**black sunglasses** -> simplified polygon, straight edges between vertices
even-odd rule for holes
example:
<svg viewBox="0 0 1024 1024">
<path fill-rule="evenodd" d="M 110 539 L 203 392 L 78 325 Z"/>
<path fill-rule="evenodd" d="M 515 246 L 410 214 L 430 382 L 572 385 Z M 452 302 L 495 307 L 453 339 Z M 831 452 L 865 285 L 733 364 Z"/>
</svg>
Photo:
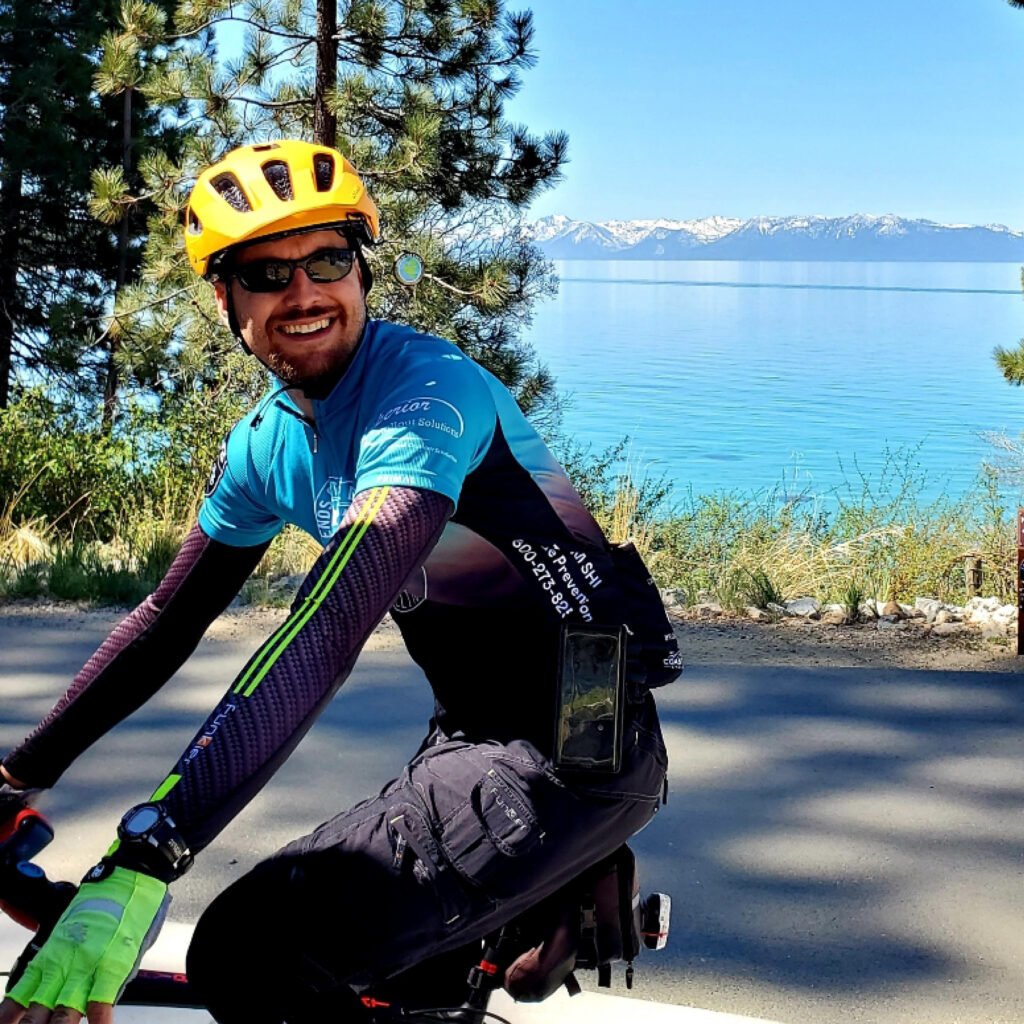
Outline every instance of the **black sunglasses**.
<svg viewBox="0 0 1024 1024">
<path fill-rule="evenodd" d="M 284 290 L 290 283 L 296 269 L 301 267 L 310 281 L 319 284 L 336 282 L 349 275 L 357 255 L 354 249 L 333 247 L 321 249 L 301 259 L 268 258 L 235 265 L 232 269 L 232 276 L 249 292 L 266 293 Z"/>
</svg>

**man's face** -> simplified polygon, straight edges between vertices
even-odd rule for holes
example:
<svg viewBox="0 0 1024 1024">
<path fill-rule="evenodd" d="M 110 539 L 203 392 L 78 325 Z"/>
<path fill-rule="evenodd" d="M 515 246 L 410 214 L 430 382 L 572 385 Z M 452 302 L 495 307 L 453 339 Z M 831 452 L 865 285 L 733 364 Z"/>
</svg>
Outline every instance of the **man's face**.
<svg viewBox="0 0 1024 1024">
<path fill-rule="evenodd" d="M 227 290 L 229 286 L 242 336 L 252 353 L 288 385 L 310 385 L 315 392 L 333 384 L 341 376 L 357 346 L 366 321 L 365 297 L 359 264 L 356 260 L 350 272 L 338 282 L 313 283 L 301 267 L 294 267 L 289 285 L 279 292 L 248 292 L 237 279 L 215 282 L 216 298 L 221 320 L 227 325 Z M 300 259 L 326 248 L 348 248 L 348 242 L 333 229 L 289 236 L 245 247 L 236 256 L 237 266 L 269 258 Z"/>
</svg>

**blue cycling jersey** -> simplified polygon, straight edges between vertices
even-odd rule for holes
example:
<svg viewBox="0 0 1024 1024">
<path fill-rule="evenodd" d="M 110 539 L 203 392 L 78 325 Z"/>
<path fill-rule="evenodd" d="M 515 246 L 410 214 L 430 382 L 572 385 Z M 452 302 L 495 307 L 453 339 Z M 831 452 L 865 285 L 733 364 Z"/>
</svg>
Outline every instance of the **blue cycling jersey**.
<svg viewBox="0 0 1024 1024">
<path fill-rule="evenodd" d="M 465 475 L 478 465 L 494 432 L 497 382 L 450 344 L 389 323 L 371 322 L 345 376 L 324 401 L 314 401 L 314 421 L 308 421 L 285 391 L 276 392 L 245 417 L 227 440 L 222 479 L 213 486 L 200 512 L 200 526 L 213 538 L 232 545 L 253 545 L 269 539 L 287 522 L 294 523 L 325 544 L 334 534 L 354 494 L 381 485 L 413 486 L 440 492 L 457 504 Z"/>
<path fill-rule="evenodd" d="M 448 496 L 456 508 L 437 545 L 391 608 L 410 652 L 431 680 L 442 724 L 472 732 L 475 724 L 493 733 L 493 710 L 478 707 L 481 678 L 549 706 L 558 658 L 558 631 L 562 622 L 624 623 L 635 634 L 642 619 L 658 645 L 655 659 L 665 681 L 678 673 L 678 651 L 652 584 L 639 558 L 611 548 L 562 470 L 503 384 L 451 344 L 391 323 L 371 321 L 345 375 L 323 401 L 314 401 L 312 422 L 283 391 L 265 398 L 231 433 L 214 469 L 198 521 L 210 538 L 235 546 L 259 545 L 291 522 L 326 544 L 339 525 L 354 495 L 381 485 L 423 488 Z M 507 724 L 528 737 L 529 723 L 511 720 Z M 658 683 L 647 667 L 648 685 Z"/>
</svg>

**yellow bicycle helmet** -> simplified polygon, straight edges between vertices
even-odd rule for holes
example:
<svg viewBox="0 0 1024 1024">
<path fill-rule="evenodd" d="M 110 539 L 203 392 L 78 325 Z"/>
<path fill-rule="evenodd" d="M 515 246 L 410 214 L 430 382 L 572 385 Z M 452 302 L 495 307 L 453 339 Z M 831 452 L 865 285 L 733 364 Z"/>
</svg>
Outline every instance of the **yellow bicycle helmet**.
<svg viewBox="0 0 1024 1024">
<path fill-rule="evenodd" d="M 295 139 L 236 148 L 200 175 L 189 198 L 185 223 L 186 250 L 192 266 L 202 277 L 212 273 L 211 260 L 226 249 L 246 242 L 330 225 L 352 230 L 358 242 L 375 243 L 379 234 L 379 213 L 351 163 L 340 153 L 328 147 Z"/>
</svg>

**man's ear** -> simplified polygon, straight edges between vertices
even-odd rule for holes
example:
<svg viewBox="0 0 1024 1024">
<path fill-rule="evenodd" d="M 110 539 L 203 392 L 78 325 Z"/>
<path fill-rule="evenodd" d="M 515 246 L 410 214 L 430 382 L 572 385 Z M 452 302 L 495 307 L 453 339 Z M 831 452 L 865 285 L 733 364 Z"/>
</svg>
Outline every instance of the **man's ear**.
<svg viewBox="0 0 1024 1024">
<path fill-rule="evenodd" d="M 228 309 L 228 290 L 230 283 L 218 278 L 214 283 L 215 297 L 219 317 L 223 325 L 230 330 L 232 326 L 230 320 Z"/>
</svg>

